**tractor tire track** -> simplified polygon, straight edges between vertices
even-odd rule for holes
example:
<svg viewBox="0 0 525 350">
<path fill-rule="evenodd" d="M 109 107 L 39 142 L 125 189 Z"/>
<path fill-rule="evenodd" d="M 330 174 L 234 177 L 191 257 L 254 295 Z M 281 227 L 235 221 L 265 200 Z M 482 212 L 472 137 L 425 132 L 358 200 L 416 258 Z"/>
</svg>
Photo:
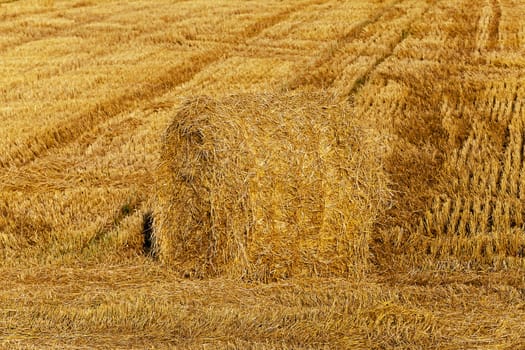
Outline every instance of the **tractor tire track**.
<svg viewBox="0 0 525 350">
<path fill-rule="evenodd" d="M 406 27 L 402 29 L 397 40 L 389 46 L 388 51 L 378 58 L 375 61 L 362 75 L 358 76 L 348 92 L 347 97 L 348 102 L 353 105 L 355 101 L 355 97 L 359 92 L 369 81 L 373 75 L 373 74 L 383 62 L 387 61 L 390 58 L 395 54 L 397 48 L 409 37 L 412 25 L 420 16 L 417 16 L 411 19 Z M 423 18 L 431 8 L 428 4 L 421 14 L 420 17 Z"/>
<path fill-rule="evenodd" d="M 499 42 L 499 31 L 500 23 L 502 12 L 499 0 L 491 0 L 491 6 L 492 14 L 491 19 L 489 23 L 488 29 L 488 33 L 487 50 L 496 50 Z"/>
<path fill-rule="evenodd" d="M 338 69 L 334 69 L 333 61 L 346 54 L 340 49 L 354 39 L 369 26 L 375 24 L 384 16 L 395 8 L 402 0 L 397 0 L 389 4 L 380 8 L 372 14 L 369 18 L 358 23 L 354 26 L 346 33 L 340 37 L 334 42 L 329 45 L 327 49 L 315 56 L 319 57 L 305 71 L 305 72 L 286 84 L 283 90 L 293 90 L 303 86 L 316 84 L 316 86 L 323 87 L 331 86 L 340 73 Z"/>
<path fill-rule="evenodd" d="M 484 51 L 492 51 L 498 48 L 499 36 L 499 30 L 502 11 L 498 0 L 487 0 L 486 4 L 481 8 L 481 12 L 478 25 L 476 40 L 476 48 L 478 53 L 482 53 Z"/>
</svg>

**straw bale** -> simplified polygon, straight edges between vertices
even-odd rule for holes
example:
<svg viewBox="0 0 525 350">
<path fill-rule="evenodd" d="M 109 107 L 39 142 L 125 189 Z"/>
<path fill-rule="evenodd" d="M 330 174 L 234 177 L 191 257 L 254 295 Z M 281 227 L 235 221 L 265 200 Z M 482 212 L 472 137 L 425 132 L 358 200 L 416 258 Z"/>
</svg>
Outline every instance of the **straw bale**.
<svg viewBox="0 0 525 350">
<path fill-rule="evenodd" d="M 218 100 L 203 96 L 189 100 L 181 106 L 165 135 L 157 179 L 155 221 L 155 248 L 161 260 L 179 270 L 186 276 L 205 277 L 221 275 L 266 281 L 294 276 L 361 276 L 367 269 L 369 232 L 376 218 L 383 186 L 374 157 L 366 153 L 366 134 L 341 106 L 322 93 L 295 93 L 278 94 L 267 93 L 234 95 Z"/>
</svg>

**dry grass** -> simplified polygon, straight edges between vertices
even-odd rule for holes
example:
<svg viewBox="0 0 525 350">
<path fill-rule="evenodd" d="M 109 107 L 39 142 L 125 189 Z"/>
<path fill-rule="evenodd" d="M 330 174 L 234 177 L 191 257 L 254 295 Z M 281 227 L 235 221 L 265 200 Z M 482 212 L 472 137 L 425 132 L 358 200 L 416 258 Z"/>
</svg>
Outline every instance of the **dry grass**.
<svg viewBox="0 0 525 350">
<path fill-rule="evenodd" d="M 379 0 L 207 1 L 26 0 L 0 3 L 0 315 L 0 347 L 10 349 L 55 348 L 231 348 L 264 349 L 361 348 L 524 349 L 525 262 L 523 165 L 525 112 L 524 3 L 514 0 Z M 214 185 L 207 203 L 182 190 L 192 183 L 173 176 L 182 170 L 193 171 L 193 185 Z M 147 220 L 153 208 L 158 223 L 160 260 L 150 256 Z M 202 132 L 202 143 L 178 138 L 189 128 Z M 198 220 L 211 207 L 213 230 Z M 185 269 L 195 273 L 191 278 L 180 278 Z M 188 209 L 198 209 L 199 215 L 190 218 Z M 337 209 L 344 214 L 328 223 Z M 188 229 L 179 223 L 186 214 Z M 190 158 L 206 153 L 208 158 Z"/>
</svg>

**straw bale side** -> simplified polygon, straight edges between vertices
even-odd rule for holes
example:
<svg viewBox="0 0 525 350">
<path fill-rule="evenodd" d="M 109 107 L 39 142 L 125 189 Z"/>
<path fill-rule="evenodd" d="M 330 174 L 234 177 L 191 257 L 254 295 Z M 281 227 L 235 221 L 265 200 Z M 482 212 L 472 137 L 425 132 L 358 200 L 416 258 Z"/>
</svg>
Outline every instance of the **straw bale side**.
<svg viewBox="0 0 525 350">
<path fill-rule="evenodd" d="M 178 111 L 163 140 L 164 144 L 157 178 L 155 224 L 156 250 L 161 260 L 187 276 L 204 277 L 222 275 L 267 281 L 295 276 L 360 276 L 366 271 L 368 263 L 368 238 L 384 193 L 384 182 L 374 157 L 366 153 L 365 133 L 343 109 L 322 93 L 293 93 L 277 95 L 268 93 L 229 96 L 219 101 L 204 96 L 187 101 Z"/>
</svg>

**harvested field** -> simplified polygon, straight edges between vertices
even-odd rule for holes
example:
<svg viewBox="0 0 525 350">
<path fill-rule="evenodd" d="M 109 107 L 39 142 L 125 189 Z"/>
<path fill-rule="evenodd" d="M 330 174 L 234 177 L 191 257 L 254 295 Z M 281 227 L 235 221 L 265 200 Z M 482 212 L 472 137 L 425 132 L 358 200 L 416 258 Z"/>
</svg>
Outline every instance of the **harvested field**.
<svg viewBox="0 0 525 350">
<path fill-rule="evenodd" d="M 134 1 L 99 0 L 0 0 L 0 313 L 0 347 L 8 349 L 59 348 L 173 348 L 306 349 L 318 348 L 409 349 L 525 349 L 525 147 L 525 4 L 515 0 L 355 0 L 230 1 L 182 0 Z"/>
</svg>

